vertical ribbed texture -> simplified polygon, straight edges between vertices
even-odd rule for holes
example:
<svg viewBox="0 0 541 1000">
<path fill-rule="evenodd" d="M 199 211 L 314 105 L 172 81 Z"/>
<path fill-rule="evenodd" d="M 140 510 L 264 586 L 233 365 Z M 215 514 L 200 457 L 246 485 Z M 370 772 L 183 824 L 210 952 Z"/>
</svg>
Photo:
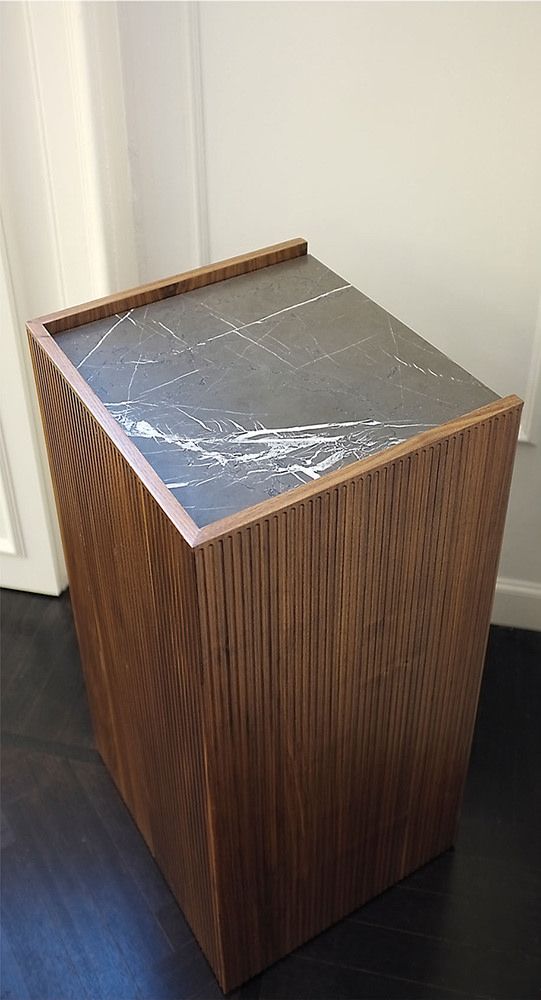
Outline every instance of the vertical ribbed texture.
<svg viewBox="0 0 541 1000">
<path fill-rule="evenodd" d="M 35 339 L 30 341 L 63 535 L 73 608 L 98 748 L 148 845 L 162 869 L 214 969 L 222 966 L 217 933 L 209 840 L 207 786 L 203 743 L 201 658 L 193 549 L 185 542 Z"/>
<path fill-rule="evenodd" d="M 200 598 L 204 668 L 208 689 L 206 718 L 210 779 L 214 800 L 221 929 L 229 986 L 240 982 L 452 845 L 470 749 L 519 414 L 511 410 L 411 454 L 380 468 L 201 546 L 196 552 Z"/>
<path fill-rule="evenodd" d="M 30 339 L 62 529 L 78 635 L 99 750 L 224 987 L 231 989 L 452 844 L 466 775 L 520 410 L 516 404 L 449 433 L 396 458 L 382 452 L 380 464 L 330 487 L 321 482 L 311 497 L 285 500 L 284 508 L 190 547 L 69 381 L 51 360 L 45 342 Z"/>
</svg>

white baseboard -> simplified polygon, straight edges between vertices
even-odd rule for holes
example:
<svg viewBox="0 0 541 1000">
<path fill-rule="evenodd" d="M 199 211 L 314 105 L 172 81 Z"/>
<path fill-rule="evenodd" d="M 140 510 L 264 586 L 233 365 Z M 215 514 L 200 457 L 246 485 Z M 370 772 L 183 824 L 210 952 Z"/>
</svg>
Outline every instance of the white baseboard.
<svg viewBox="0 0 541 1000">
<path fill-rule="evenodd" d="M 491 620 L 493 624 L 509 626 L 526 629 L 541 630 L 541 584 L 529 581 L 503 577 L 499 577 L 497 581 L 496 590 Z"/>
</svg>

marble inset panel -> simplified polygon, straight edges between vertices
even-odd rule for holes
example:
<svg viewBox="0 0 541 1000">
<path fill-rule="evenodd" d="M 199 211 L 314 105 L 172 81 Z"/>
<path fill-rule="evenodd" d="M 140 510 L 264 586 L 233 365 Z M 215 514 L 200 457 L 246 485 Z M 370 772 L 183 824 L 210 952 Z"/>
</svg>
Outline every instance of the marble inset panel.
<svg viewBox="0 0 541 1000">
<path fill-rule="evenodd" d="M 57 335 L 59 345 L 199 527 L 276 495 L 496 400 L 498 396 L 379 306 L 311 256 L 304 256 L 112 316 Z"/>
</svg>

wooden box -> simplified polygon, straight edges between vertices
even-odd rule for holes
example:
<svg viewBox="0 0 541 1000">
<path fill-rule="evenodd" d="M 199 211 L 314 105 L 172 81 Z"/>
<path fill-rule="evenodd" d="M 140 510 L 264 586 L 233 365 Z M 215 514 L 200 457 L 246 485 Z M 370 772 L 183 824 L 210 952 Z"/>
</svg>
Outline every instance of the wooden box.
<svg viewBox="0 0 541 1000">
<path fill-rule="evenodd" d="M 293 241 L 62 312 L 27 325 L 58 507 L 78 636 L 96 737 L 101 755 L 225 991 L 231 989 L 452 845 L 468 763 L 521 405 L 515 396 L 501 399 L 307 253 L 305 241 Z"/>
</svg>

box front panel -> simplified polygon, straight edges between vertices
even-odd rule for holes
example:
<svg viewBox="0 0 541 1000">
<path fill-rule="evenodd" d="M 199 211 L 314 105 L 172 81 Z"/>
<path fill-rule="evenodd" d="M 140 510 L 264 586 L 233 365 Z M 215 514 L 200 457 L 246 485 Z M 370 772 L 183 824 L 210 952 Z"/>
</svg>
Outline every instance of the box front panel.
<svg viewBox="0 0 541 1000">
<path fill-rule="evenodd" d="M 469 755 L 520 412 L 516 402 L 502 405 L 498 413 L 442 431 L 441 439 L 363 474 L 203 544 L 196 552 L 201 614 L 209 774 L 212 793 L 219 909 L 226 987 L 236 985 L 452 845 Z"/>
<path fill-rule="evenodd" d="M 124 799 L 164 873 L 215 970 L 220 970 L 207 818 L 208 804 L 201 718 L 201 659 L 193 549 L 186 543 L 70 385 L 69 380 L 52 361 L 43 342 L 29 338 L 62 531 L 73 607 L 87 688 L 98 747 Z"/>
</svg>

